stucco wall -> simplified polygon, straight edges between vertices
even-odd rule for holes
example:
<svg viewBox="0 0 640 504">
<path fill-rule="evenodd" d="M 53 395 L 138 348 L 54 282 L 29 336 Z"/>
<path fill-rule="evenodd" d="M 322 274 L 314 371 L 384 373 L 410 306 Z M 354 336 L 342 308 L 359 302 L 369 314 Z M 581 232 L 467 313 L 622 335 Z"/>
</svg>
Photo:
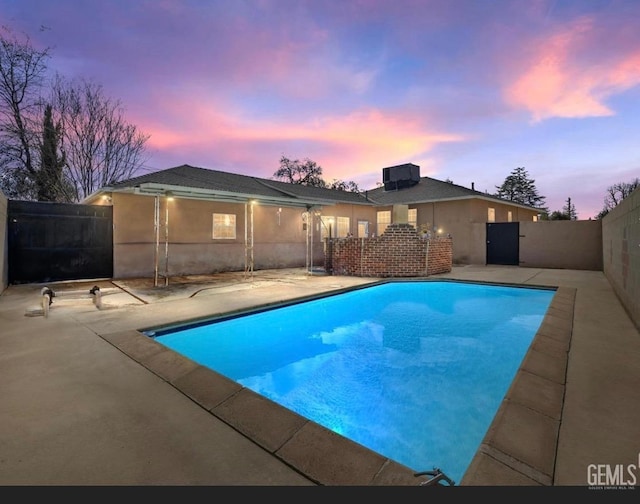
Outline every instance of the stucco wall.
<svg viewBox="0 0 640 504">
<path fill-rule="evenodd" d="M 436 236 L 452 236 L 452 263 L 457 264 L 486 264 L 486 231 L 487 209 L 492 206 L 496 211 L 496 222 L 506 222 L 509 208 L 513 212 L 512 220 L 520 222 L 520 258 L 522 266 L 556 268 L 602 270 L 601 221 L 531 221 L 535 212 L 480 199 L 465 199 L 407 206 L 417 209 L 417 224 L 437 231 Z M 212 273 L 220 271 L 242 271 L 245 267 L 245 254 L 249 254 L 245 241 L 245 204 L 179 199 L 170 202 L 160 198 L 160 241 L 157 261 L 160 274 L 164 274 L 166 265 L 169 276 Z M 155 266 L 154 197 L 114 193 L 114 278 L 154 276 Z M 302 217 L 304 209 L 257 205 L 253 209 L 253 269 L 300 267 L 308 266 L 307 234 Z M 394 208 L 378 208 L 365 205 L 335 205 L 318 209 L 322 217 L 349 217 L 352 235 L 357 237 L 358 221 L 368 222 L 370 234 L 376 233 L 376 211 Z M 212 235 L 212 213 L 228 213 L 236 215 L 237 238 L 229 240 L 213 240 Z M 313 224 L 313 262 L 315 266 L 324 266 L 325 243 L 321 238 L 320 218 L 315 216 Z M 169 205 L 168 248 L 168 262 L 165 256 L 165 206 Z"/>
<path fill-rule="evenodd" d="M 159 225 L 160 235 L 158 251 L 158 268 L 161 276 L 168 272 L 168 276 L 207 274 L 223 271 L 242 271 L 245 267 L 245 254 L 250 257 L 251 250 L 245 241 L 245 204 L 203 201 L 186 199 L 177 199 L 170 201 L 160 197 Z M 308 266 L 307 260 L 312 260 L 315 266 L 324 266 L 324 245 L 320 238 L 320 224 L 316 217 L 313 223 L 314 229 L 313 254 L 307 257 L 307 236 L 302 217 L 304 209 L 253 205 L 253 270 L 264 269 Z M 155 212 L 155 197 L 114 193 L 112 197 L 114 226 L 114 278 L 154 276 L 156 267 Z M 236 239 L 212 239 L 212 217 L 213 213 L 236 214 Z M 247 239 L 251 237 L 250 228 L 251 216 L 250 211 L 247 215 Z M 164 239 L 167 228 L 165 221 L 168 204 L 168 240 Z"/>
<path fill-rule="evenodd" d="M 409 208 L 416 208 L 418 229 L 423 225 L 432 230 L 436 227 L 440 236 L 452 235 L 453 241 L 453 264 L 486 264 L 486 224 L 490 207 L 495 209 L 495 222 L 508 222 L 508 211 L 512 212 L 512 221 L 532 223 L 533 217 L 538 212 L 479 198 L 477 199 L 466 199 L 409 205 Z"/>
<path fill-rule="evenodd" d="M 605 216 L 602 221 L 602 231 L 603 269 L 604 273 L 635 324 L 640 329 L 640 187 L 626 198 Z"/>
<path fill-rule="evenodd" d="M 543 221 L 535 222 L 526 220 L 520 222 L 519 260 L 522 267 L 537 267 L 548 268 L 590 270 L 601 271 L 603 262 L 601 249 L 602 229 L 600 221 Z M 486 264 L 486 223 L 473 223 L 468 226 L 467 232 L 462 235 L 461 239 L 467 242 L 465 246 L 468 252 L 466 259 L 466 264 Z M 454 252 L 459 238 L 454 234 Z"/>
<path fill-rule="evenodd" d="M 521 222 L 519 229 L 520 238 L 519 245 L 519 256 L 520 266 L 529 267 L 568 269 L 602 271 L 603 267 L 602 244 L 602 225 L 600 220 L 567 221 L 557 221 Z"/>
<path fill-rule="evenodd" d="M 8 218 L 8 201 L 4 194 L 0 190 L 0 293 L 4 291 L 8 284 L 8 232 L 7 228 Z"/>
</svg>

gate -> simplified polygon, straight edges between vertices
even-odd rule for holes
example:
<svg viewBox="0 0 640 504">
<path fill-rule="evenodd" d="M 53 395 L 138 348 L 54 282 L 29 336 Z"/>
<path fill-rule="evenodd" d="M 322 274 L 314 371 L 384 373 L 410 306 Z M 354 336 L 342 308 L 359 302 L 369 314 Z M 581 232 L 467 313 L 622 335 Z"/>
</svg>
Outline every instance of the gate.
<svg viewBox="0 0 640 504">
<path fill-rule="evenodd" d="M 113 277 L 113 211 L 111 206 L 106 206 L 8 200 L 8 284 L 29 283 L 41 283 L 55 281 L 106 278 Z"/>
<path fill-rule="evenodd" d="M 487 245 L 486 256 L 486 263 L 500 265 L 519 265 L 519 222 L 507 222 L 505 223 L 487 223 L 486 234 Z"/>
</svg>

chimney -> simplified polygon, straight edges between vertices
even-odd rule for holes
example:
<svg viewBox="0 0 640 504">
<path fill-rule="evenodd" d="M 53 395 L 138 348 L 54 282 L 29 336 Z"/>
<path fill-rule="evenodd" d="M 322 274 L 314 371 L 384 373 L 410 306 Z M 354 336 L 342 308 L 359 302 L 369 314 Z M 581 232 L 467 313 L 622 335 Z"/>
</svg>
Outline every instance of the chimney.
<svg viewBox="0 0 640 504">
<path fill-rule="evenodd" d="M 471 185 L 471 189 L 474 190 L 475 190 L 474 186 L 474 182 L 472 182 Z"/>
</svg>

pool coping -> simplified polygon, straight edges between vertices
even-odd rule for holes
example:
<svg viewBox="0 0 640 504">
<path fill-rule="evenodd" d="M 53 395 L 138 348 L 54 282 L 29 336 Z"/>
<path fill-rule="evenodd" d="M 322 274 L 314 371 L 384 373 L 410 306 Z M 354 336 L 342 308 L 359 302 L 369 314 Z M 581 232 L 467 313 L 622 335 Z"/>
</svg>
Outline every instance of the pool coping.
<svg viewBox="0 0 640 504">
<path fill-rule="evenodd" d="M 211 414 L 237 431 L 317 485 L 359 485 L 408 486 L 428 483 L 429 476 L 416 476 L 416 471 L 369 449 L 332 431 L 169 349 L 144 333 L 144 328 L 99 335 L 105 340 L 172 386 Z M 571 341 L 576 288 L 443 279 L 418 279 L 417 281 L 445 281 L 556 290 L 547 312 L 491 424 L 461 481 L 454 483 L 461 486 L 527 485 L 552 486 L 565 389 L 568 354 Z M 294 299 L 289 301 L 257 306 L 247 310 L 210 315 L 209 320 L 305 301 L 373 285 L 367 284 Z M 174 322 L 189 324 L 204 320 L 200 318 Z M 379 283 L 412 279 L 383 279 Z M 418 468 L 423 472 L 433 468 Z"/>
</svg>

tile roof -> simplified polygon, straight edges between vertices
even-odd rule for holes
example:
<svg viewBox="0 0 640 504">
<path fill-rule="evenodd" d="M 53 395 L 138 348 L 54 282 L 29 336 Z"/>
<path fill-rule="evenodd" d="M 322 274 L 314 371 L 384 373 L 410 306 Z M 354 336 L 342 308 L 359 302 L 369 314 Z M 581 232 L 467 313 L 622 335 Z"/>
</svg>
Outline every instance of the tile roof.
<svg viewBox="0 0 640 504">
<path fill-rule="evenodd" d="M 534 208 L 527 205 L 524 205 L 510 201 L 482 192 L 467 188 L 462 186 L 428 177 L 420 177 L 419 182 L 413 186 L 396 190 L 387 190 L 383 187 L 379 187 L 365 192 L 366 197 L 377 205 L 410 204 L 414 204 L 436 201 L 475 198 L 492 199 L 503 203 L 515 205 L 528 208 Z"/>
<path fill-rule="evenodd" d="M 215 200 L 215 194 L 226 193 L 248 198 L 263 199 L 280 202 L 284 205 L 288 203 L 297 205 L 312 204 L 335 204 L 339 203 L 381 206 L 397 204 L 413 204 L 437 201 L 476 198 L 491 199 L 526 208 L 533 207 L 516 203 L 485 193 L 447 182 L 428 177 L 421 177 L 415 185 L 396 190 L 387 190 L 382 186 L 359 193 L 315 187 L 197 167 L 187 164 L 151 173 L 115 183 L 102 190 L 128 190 L 148 184 L 158 186 L 177 187 L 195 190 L 210 194 Z"/>
<path fill-rule="evenodd" d="M 182 165 L 136 177 L 112 184 L 109 189 L 116 191 L 126 189 L 131 189 L 149 184 L 179 187 L 204 191 L 232 193 L 244 195 L 248 197 L 266 198 L 285 201 L 303 201 L 323 203 L 341 203 L 364 204 L 368 203 L 362 194 L 345 191 L 340 191 L 283 182 L 186 165 Z"/>
<path fill-rule="evenodd" d="M 200 189 L 271 196 L 277 196 L 279 193 L 262 185 L 253 177 L 214 170 L 194 167 L 187 165 L 182 165 L 121 181 L 111 185 L 113 189 L 131 188 L 150 183 Z"/>
</svg>

